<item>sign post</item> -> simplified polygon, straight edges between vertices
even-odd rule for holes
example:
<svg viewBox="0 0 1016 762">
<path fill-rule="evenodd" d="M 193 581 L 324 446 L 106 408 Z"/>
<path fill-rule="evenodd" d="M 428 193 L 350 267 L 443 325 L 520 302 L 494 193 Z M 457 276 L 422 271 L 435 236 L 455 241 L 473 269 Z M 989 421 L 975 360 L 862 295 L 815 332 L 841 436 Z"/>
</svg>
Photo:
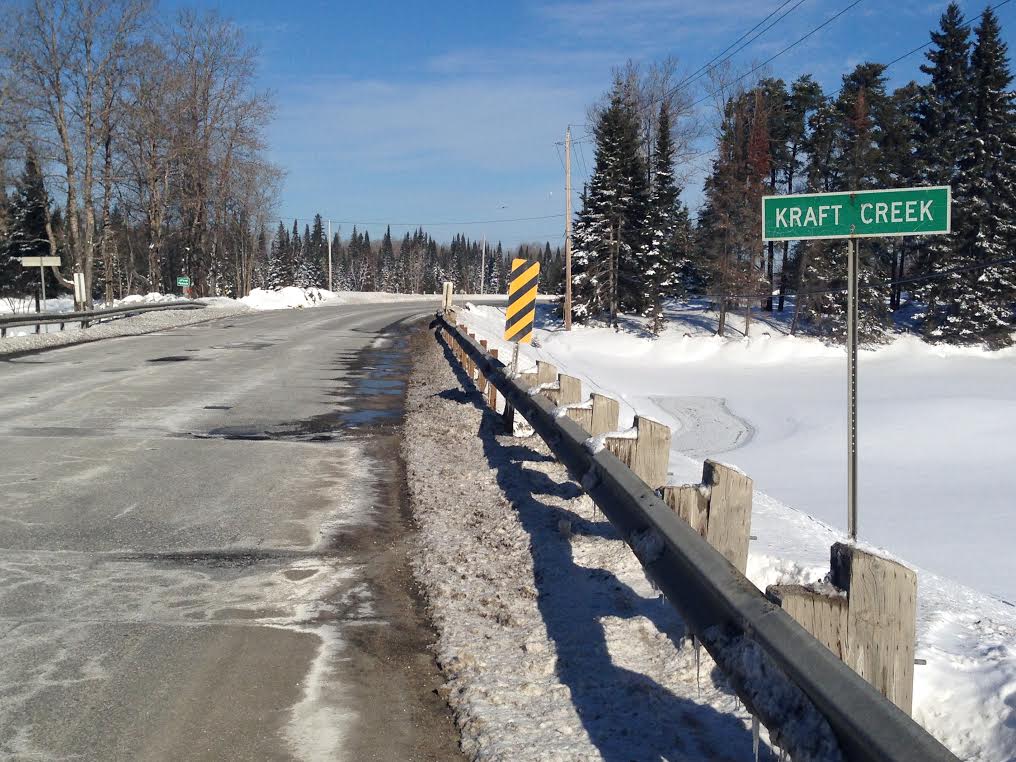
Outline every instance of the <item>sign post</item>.
<svg viewBox="0 0 1016 762">
<path fill-rule="evenodd" d="M 189 296 L 189 291 L 191 284 L 191 279 L 187 276 L 178 276 L 176 280 L 177 286 L 182 287 L 184 291 L 184 296 Z"/>
<path fill-rule="evenodd" d="M 59 267 L 62 259 L 58 256 L 29 256 L 19 258 L 21 265 L 25 267 L 38 266 L 40 270 L 41 305 L 40 310 L 44 310 L 46 301 L 45 280 L 45 267 L 50 266 Z"/>
<path fill-rule="evenodd" d="M 512 267 L 509 280 L 508 299 L 504 334 L 503 339 L 513 343 L 513 353 L 509 374 L 514 377 L 518 369 L 518 351 L 520 343 L 531 343 L 533 334 L 540 263 L 525 259 L 517 258 L 512 260 Z"/>
<path fill-rule="evenodd" d="M 848 477 L 847 492 L 849 537 L 855 541 L 857 536 L 857 353 L 859 238 L 946 234 L 951 233 L 951 192 L 948 185 L 853 192 L 767 196 L 762 199 L 762 241 L 847 239 L 848 268 L 847 329 L 848 419 Z"/>
</svg>

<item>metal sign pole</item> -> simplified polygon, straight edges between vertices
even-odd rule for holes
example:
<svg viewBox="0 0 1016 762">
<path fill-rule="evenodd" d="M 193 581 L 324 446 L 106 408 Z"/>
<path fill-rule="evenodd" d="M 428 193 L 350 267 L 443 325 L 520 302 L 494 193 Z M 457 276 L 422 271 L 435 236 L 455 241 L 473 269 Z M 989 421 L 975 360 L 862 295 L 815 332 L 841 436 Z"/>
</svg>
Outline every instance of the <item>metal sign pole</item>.
<svg viewBox="0 0 1016 762">
<path fill-rule="evenodd" d="M 847 355 L 848 377 L 848 532 L 851 540 L 856 540 L 857 534 L 857 357 L 858 287 L 858 241 L 852 237 L 848 242 L 848 293 L 847 316 Z"/>
<path fill-rule="evenodd" d="M 44 266 L 40 262 L 40 277 L 41 291 L 42 301 L 41 308 L 44 312 L 46 308 L 46 300 L 45 277 L 45 270 Z"/>
</svg>

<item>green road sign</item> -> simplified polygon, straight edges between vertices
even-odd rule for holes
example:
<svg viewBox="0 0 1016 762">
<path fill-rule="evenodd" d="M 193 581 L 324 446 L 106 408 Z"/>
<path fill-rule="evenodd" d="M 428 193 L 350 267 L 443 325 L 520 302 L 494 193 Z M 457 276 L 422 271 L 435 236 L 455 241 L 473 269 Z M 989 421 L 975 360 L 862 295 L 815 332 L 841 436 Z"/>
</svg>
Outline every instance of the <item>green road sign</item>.
<svg viewBox="0 0 1016 762">
<path fill-rule="evenodd" d="M 189 277 L 185 276 L 181 276 L 177 278 L 176 282 L 178 286 L 188 287 L 191 285 L 191 281 Z"/>
<path fill-rule="evenodd" d="M 934 186 L 845 193 L 805 194 L 763 197 L 763 241 L 944 234 L 951 232 L 951 199 L 949 186 Z"/>
</svg>

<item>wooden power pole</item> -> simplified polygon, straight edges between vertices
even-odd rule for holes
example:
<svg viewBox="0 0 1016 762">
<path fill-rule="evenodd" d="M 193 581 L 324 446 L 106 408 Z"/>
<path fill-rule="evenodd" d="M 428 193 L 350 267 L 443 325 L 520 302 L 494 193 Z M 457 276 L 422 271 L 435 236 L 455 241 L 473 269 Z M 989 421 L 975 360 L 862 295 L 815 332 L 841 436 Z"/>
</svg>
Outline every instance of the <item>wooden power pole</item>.
<svg viewBox="0 0 1016 762">
<path fill-rule="evenodd" d="M 566 209 L 565 232 L 565 285 L 564 318 L 565 330 L 570 332 L 572 323 L 572 303 L 571 238 L 571 149 L 570 126 L 566 129 L 565 144 L 565 203 Z"/>
</svg>

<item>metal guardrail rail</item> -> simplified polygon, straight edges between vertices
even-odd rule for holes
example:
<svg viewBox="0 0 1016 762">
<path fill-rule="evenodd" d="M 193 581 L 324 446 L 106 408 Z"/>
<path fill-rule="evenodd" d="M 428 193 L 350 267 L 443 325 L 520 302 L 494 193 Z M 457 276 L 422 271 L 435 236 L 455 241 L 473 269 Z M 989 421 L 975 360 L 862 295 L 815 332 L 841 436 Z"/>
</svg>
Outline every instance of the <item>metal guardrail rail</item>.
<svg viewBox="0 0 1016 762">
<path fill-rule="evenodd" d="M 68 323 L 80 323 L 82 328 L 87 328 L 90 324 L 118 318 L 127 317 L 147 312 L 175 309 L 204 309 L 206 305 L 190 301 L 175 301 L 150 304 L 143 303 L 88 311 L 57 313 L 25 313 L 0 317 L 0 338 L 5 338 L 8 329 L 17 327 L 59 324 L 62 331 Z"/>
<path fill-rule="evenodd" d="M 857 762 L 954 762 L 958 759 L 908 715 L 895 706 L 764 595 L 663 502 L 652 489 L 607 449 L 592 453 L 586 446 L 587 432 L 568 417 L 558 417 L 551 401 L 508 376 L 506 366 L 438 314 L 436 323 L 466 352 L 478 369 L 539 434 L 636 552 L 645 570 L 726 675 L 740 698 L 770 731 L 770 736 L 796 760 L 841 759 Z M 833 749 L 821 740 L 831 732 Z"/>
</svg>

